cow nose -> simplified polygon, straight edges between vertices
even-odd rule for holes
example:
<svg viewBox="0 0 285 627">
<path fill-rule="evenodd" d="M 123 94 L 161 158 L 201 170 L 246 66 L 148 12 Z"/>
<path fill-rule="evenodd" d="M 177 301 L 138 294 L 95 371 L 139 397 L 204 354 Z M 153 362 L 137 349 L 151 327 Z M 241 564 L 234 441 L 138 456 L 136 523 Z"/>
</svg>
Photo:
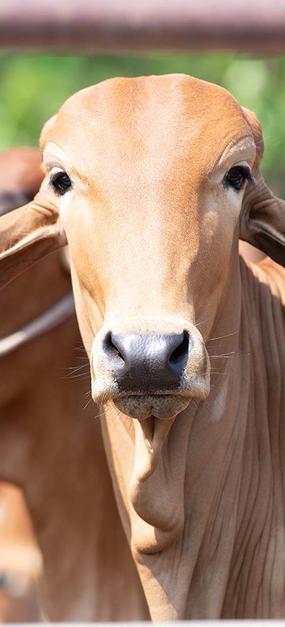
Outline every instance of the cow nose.
<svg viewBox="0 0 285 627">
<path fill-rule="evenodd" d="M 108 360 L 114 378 L 122 391 L 139 392 L 156 392 L 175 388 L 179 386 L 188 358 L 189 348 L 189 333 L 185 331 L 180 334 L 149 335 L 129 334 L 114 334 L 110 332 L 106 335 L 103 344 L 103 349 Z"/>
</svg>

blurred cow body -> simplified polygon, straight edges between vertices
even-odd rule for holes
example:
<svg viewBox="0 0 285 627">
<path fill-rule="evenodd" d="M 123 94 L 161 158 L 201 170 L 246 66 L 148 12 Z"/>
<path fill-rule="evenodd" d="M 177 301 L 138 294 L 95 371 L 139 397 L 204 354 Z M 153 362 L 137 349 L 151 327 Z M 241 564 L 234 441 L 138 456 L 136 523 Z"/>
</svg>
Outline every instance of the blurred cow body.
<svg viewBox="0 0 285 627">
<path fill-rule="evenodd" d="M 21 489 L 13 484 L 2 482 L 0 486 L 0 616 L 1 622 L 17 622 L 25 620 L 34 621 L 39 621 L 42 617 L 39 605 L 39 594 L 38 587 L 42 573 L 43 564 L 41 551 L 38 547 L 27 506 Z"/>
<path fill-rule="evenodd" d="M 9 506 L 9 516 L 15 530 L 13 542 L 15 563 L 9 562 L 1 573 L 4 582 L 8 572 L 15 575 L 20 554 L 17 550 L 21 529 L 28 525 L 35 530 L 25 545 L 32 545 L 39 556 L 41 551 L 44 567 L 36 587 L 33 591 L 34 613 L 31 613 L 30 586 L 27 587 L 26 602 L 21 604 L 12 596 L 0 605 L 0 619 L 21 621 L 44 618 L 51 620 L 110 620 L 143 618 L 148 616 L 141 588 L 119 518 L 106 462 L 97 410 L 88 402 L 89 374 L 86 366 L 86 376 L 79 376 L 84 368 L 85 353 L 82 347 L 75 317 L 71 310 L 53 327 L 1 355 L 3 340 L 32 324 L 70 293 L 70 279 L 63 266 L 60 254 L 55 253 L 25 273 L 0 293 L 0 354 L 2 375 L 0 381 L 0 480 L 19 486 L 24 492 L 18 491 L 18 507 L 13 506 L 13 498 Z M 3 214 L 15 207 L 24 195 L 27 200 L 35 194 L 41 179 L 39 152 L 31 150 L 8 153 L 7 162 L 4 153 L 0 157 L 0 209 Z M 0 544 L 11 546 L 11 537 L 5 542 L 5 532 L 0 528 Z M 78 371 L 70 376 L 71 368 L 77 360 Z M 32 563 L 25 568 L 32 570 Z"/>
</svg>

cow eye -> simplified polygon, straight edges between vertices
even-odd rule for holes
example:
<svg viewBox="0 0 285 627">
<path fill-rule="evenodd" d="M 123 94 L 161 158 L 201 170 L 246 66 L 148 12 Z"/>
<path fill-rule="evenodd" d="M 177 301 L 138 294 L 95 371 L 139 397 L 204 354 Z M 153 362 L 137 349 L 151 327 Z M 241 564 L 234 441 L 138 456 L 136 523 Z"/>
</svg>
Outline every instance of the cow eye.
<svg viewBox="0 0 285 627">
<path fill-rule="evenodd" d="M 239 165 L 231 168 L 227 173 L 224 178 L 223 182 L 225 187 L 230 187 L 239 192 L 243 187 L 246 181 L 248 180 L 252 181 L 252 177 L 250 169 L 245 166 Z"/>
<path fill-rule="evenodd" d="M 71 180 L 70 179 L 66 172 L 62 171 L 58 172 L 52 176 L 51 181 L 52 186 L 55 192 L 60 195 L 64 195 L 72 186 Z"/>
</svg>

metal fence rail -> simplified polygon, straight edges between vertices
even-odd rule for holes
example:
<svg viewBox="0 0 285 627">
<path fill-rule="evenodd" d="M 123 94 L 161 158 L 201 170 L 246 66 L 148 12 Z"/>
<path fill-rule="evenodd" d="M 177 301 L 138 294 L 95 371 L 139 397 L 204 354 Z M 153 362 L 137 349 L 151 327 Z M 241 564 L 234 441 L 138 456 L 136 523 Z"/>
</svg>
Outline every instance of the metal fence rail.
<svg viewBox="0 0 285 627">
<path fill-rule="evenodd" d="M 285 0 L 240 0 L 236 2 L 224 0 L 36 0 L 0 0 L 0 47 L 11 49 L 28 49 L 61 51 L 136 50 L 164 49 L 195 50 L 208 50 L 221 49 L 268 53 L 285 52 Z"/>
<path fill-rule="evenodd" d="M 54 627 L 133 627 L 151 627 L 151 625 L 162 627 L 241 627 L 284 627 L 284 620 L 204 620 L 192 621 L 154 622 L 135 622 L 131 621 L 127 622 L 107 622 L 81 623 L 77 622 L 67 623 L 49 623 Z M 42 627 L 44 623 L 37 623 L 21 623 L 22 626 L 27 627 Z M 19 623 L 9 623 L 9 627 L 19 627 Z"/>
</svg>

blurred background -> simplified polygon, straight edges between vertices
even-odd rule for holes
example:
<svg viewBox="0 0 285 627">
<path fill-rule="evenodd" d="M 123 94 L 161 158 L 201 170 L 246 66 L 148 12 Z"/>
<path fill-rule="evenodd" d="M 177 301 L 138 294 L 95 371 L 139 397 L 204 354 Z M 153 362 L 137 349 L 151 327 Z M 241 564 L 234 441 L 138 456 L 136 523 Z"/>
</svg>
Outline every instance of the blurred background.
<svg viewBox="0 0 285 627">
<path fill-rule="evenodd" d="M 37 146 L 39 134 L 43 124 L 71 94 L 84 87 L 114 76 L 131 76 L 145 74 L 160 74 L 172 72 L 183 72 L 224 86 L 238 99 L 241 104 L 255 111 L 262 124 L 265 141 L 265 154 L 263 162 L 263 171 L 269 183 L 276 193 L 285 196 L 284 156 L 285 144 L 285 57 L 279 56 L 260 57 L 238 53 L 183 53 L 96 54 L 91 56 L 58 54 L 16 54 L 9 52 L 0 52 L 0 81 L 1 89 L 0 112 L 0 149 L 23 145 Z"/>
</svg>

